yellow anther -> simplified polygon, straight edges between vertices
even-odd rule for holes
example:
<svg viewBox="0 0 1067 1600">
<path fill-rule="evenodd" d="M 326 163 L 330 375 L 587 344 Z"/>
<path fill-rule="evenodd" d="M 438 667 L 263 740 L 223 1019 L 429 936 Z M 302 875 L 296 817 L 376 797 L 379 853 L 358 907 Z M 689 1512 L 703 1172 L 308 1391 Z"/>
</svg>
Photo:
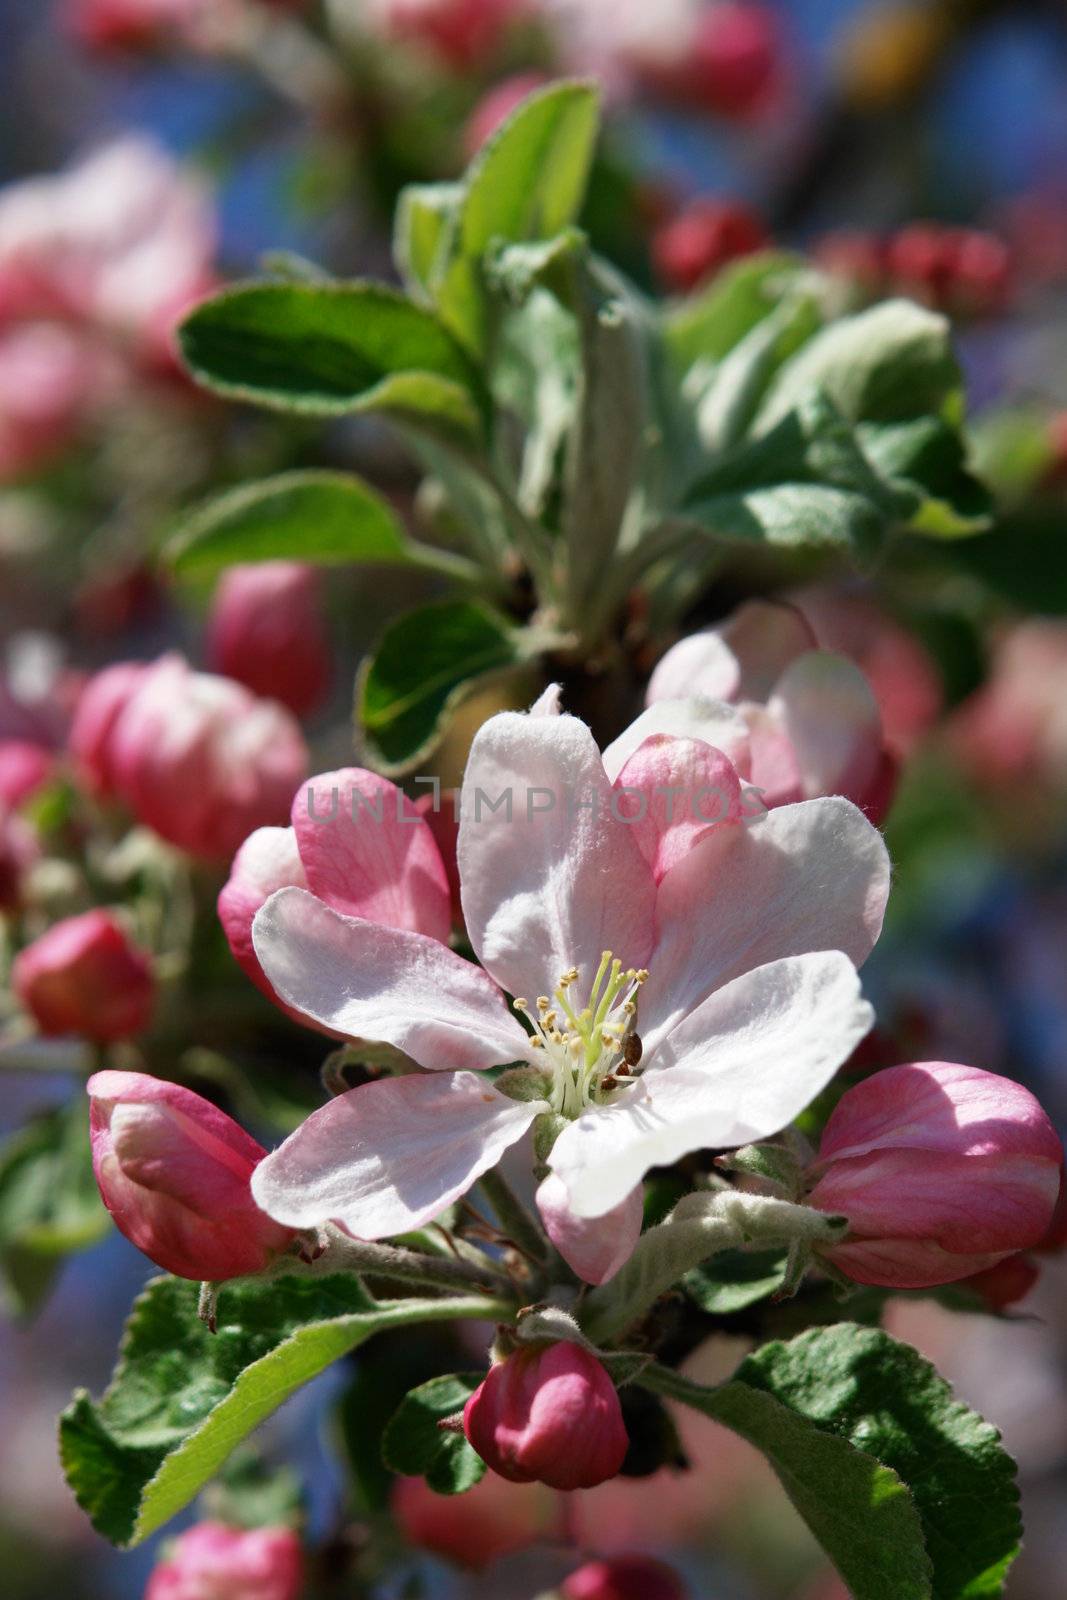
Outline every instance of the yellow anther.
<svg viewBox="0 0 1067 1600">
<path fill-rule="evenodd" d="M 638 984 L 643 984 L 648 980 L 649 974 L 648 969 L 638 969 L 633 976 L 633 981 Z"/>
<path fill-rule="evenodd" d="M 538 997 L 536 1002 L 538 1011 L 543 1012 L 547 1011 L 551 1004 L 550 997 L 543 995 Z"/>
<path fill-rule="evenodd" d="M 522 1012 L 528 1010 L 528 1000 L 523 997 L 518 997 L 513 1000 L 513 1008 L 517 1011 Z"/>
<path fill-rule="evenodd" d="M 538 1049 L 545 1049 L 545 1041 L 539 1036 L 533 1036 L 529 1041 L 531 1048 Z"/>
</svg>

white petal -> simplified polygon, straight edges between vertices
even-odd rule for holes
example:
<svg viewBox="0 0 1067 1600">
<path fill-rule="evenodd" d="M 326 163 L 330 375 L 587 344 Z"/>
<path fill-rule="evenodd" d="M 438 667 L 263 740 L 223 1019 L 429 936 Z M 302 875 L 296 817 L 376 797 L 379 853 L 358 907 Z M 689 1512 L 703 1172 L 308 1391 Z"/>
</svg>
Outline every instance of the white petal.
<svg viewBox="0 0 1067 1600">
<path fill-rule="evenodd" d="M 867 679 L 853 662 L 827 652 L 810 651 L 797 660 L 781 678 L 768 705 L 768 711 L 780 722 L 793 748 L 804 795 L 843 794 L 850 798 L 862 797 L 871 786 L 881 759 L 883 738 L 879 708 Z"/>
<path fill-rule="evenodd" d="M 603 753 L 603 763 L 610 780 L 615 781 L 630 758 L 650 736 L 665 735 L 700 740 L 724 752 L 743 777 L 748 776 L 748 727 L 744 718 L 736 708 L 724 702 L 698 697 L 683 699 L 661 700 L 649 706 Z"/>
<path fill-rule="evenodd" d="M 305 890 L 290 888 L 275 893 L 258 912 L 253 925 L 254 950 L 274 989 L 289 1005 L 340 1036 L 390 1043 L 430 1069 L 484 1068 L 528 1057 L 527 1035 L 508 1010 L 499 990 L 484 973 L 431 937 L 343 916 Z"/>
<path fill-rule="evenodd" d="M 620 1203 L 652 1166 L 669 1164 L 695 1149 L 731 1148 L 778 1133 L 812 1101 L 873 1025 L 873 1010 L 861 997 L 859 979 L 850 961 L 838 952 L 824 952 L 774 962 L 743 975 L 715 993 L 659 1046 L 650 1068 L 625 1102 L 584 1115 L 561 1133 L 550 1156 L 551 1169 L 565 1182 L 574 1213 L 596 1218 Z"/>
<path fill-rule="evenodd" d="M 530 708 L 529 715 L 536 718 L 551 716 L 557 716 L 561 714 L 562 687 L 559 683 L 552 683 L 546 687 L 540 696 Z"/>
<path fill-rule="evenodd" d="M 292 1227 L 313 1227 L 334 1219 L 360 1239 L 378 1239 L 424 1225 L 462 1194 L 518 1140 L 546 1105 L 511 1101 L 473 1073 L 461 1072 L 438 1077 L 408 1076 L 369 1083 L 335 1099 L 315 1113 L 254 1171 L 251 1190 L 258 1205 L 276 1220 L 286 1219 Z"/>
<path fill-rule="evenodd" d="M 464 914 L 471 943 L 490 974 L 514 995 L 551 994 L 564 971 L 577 964 L 588 983 L 604 949 L 611 949 L 626 966 L 645 966 L 652 939 L 653 878 L 629 826 L 613 815 L 614 796 L 589 728 L 568 715 L 536 717 L 504 712 L 488 720 L 474 740 L 464 780 L 458 850 Z"/>
<path fill-rule="evenodd" d="M 571 1208 L 566 1187 L 554 1173 L 549 1173 L 537 1190 L 536 1201 L 541 1217 L 551 1241 L 577 1276 L 587 1283 L 598 1285 L 613 1277 L 630 1257 L 641 1233 L 643 1218 L 643 1190 L 639 1184 L 619 1205 L 603 1216 L 589 1218 L 577 1216 Z"/>
<path fill-rule="evenodd" d="M 677 863 L 661 882 L 657 902 L 659 941 L 648 965 L 651 976 L 640 997 L 639 1030 L 646 1045 L 656 1042 L 715 989 L 749 969 L 783 957 L 821 950 L 842 950 L 858 967 L 866 958 L 880 933 L 890 882 L 890 863 L 882 836 L 853 804 L 837 796 L 780 807 L 750 825 L 715 830 Z"/>
</svg>

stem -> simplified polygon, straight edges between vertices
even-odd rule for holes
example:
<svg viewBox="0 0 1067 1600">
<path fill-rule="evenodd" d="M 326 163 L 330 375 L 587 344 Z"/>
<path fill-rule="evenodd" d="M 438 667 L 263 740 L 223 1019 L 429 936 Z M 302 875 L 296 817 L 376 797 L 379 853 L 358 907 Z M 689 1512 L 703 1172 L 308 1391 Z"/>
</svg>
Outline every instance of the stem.
<svg viewBox="0 0 1067 1600">
<path fill-rule="evenodd" d="M 547 1260 L 550 1248 L 546 1237 L 525 1206 L 514 1193 L 498 1171 L 491 1171 L 482 1175 L 480 1183 L 505 1233 L 525 1252 L 541 1264 Z"/>
<path fill-rule="evenodd" d="M 584 1333 L 597 1345 L 611 1340 L 640 1318 L 662 1294 L 666 1293 L 685 1273 L 719 1251 L 751 1244 L 767 1247 L 796 1244 L 809 1250 L 816 1245 L 840 1241 L 846 1225 L 843 1219 L 783 1200 L 729 1190 L 687 1196 L 665 1222 L 643 1234 L 631 1257 L 615 1277 L 588 1295 L 581 1320 Z"/>
<path fill-rule="evenodd" d="M 484 1264 L 424 1255 L 395 1245 L 354 1240 L 333 1229 L 328 1229 L 329 1245 L 313 1263 L 296 1263 L 286 1257 L 284 1271 L 298 1270 L 320 1276 L 336 1271 L 347 1271 L 389 1279 L 394 1282 L 455 1291 L 475 1287 L 487 1292 L 498 1289 L 511 1293 L 511 1282 L 487 1256 L 482 1259 Z"/>
</svg>

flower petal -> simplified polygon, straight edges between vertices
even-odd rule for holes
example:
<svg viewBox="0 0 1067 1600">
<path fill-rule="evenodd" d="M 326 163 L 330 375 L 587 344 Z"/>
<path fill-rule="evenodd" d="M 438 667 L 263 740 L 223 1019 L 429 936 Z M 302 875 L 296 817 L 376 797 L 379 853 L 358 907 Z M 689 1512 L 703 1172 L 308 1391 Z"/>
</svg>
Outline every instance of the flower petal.
<svg viewBox="0 0 1067 1600">
<path fill-rule="evenodd" d="M 660 883 L 656 910 L 660 937 L 648 965 L 651 975 L 641 994 L 639 1028 L 646 1046 L 661 1038 L 715 989 L 741 973 L 780 958 L 817 950 L 842 950 L 858 966 L 866 959 L 880 932 L 890 881 L 890 863 L 882 836 L 849 801 L 832 796 L 782 807 L 744 827 L 716 829 L 678 862 Z"/>
<path fill-rule="evenodd" d="M 450 895 L 445 867 L 431 831 L 411 800 L 389 780 L 361 768 L 347 768 L 314 777 L 301 787 L 292 806 L 292 822 L 310 890 L 337 911 L 391 927 L 422 933 L 447 942 L 451 927 Z"/>
<path fill-rule="evenodd" d="M 458 853 L 465 920 L 472 945 L 489 973 L 512 994 L 552 993 L 563 973 L 574 964 L 597 963 L 603 949 L 612 949 L 626 966 L 644 966 L 652 943 L 654 885 L 630 827 L 613 815 L 614 796 L 589 728 L 572 717 L 502 713 L 488 720 L 474 740 L 464 780 Z"/>
<path fill-rule="evenodd" d="M 693 696 L 683 699 L 663 700 L 649 706 L 603 753 L 603 764 L 609 778 L 614 782 L 630 758 L 650 736 L 663 735 L 701 740 L 724 752 L 743 776 L 748 776 L 749 729 L 745 719 L 737 709 L 719 700 Z"/>
<path fill-rule="evenodd" d="M 307 891 L 291 888 L 274 894 L 257 914 L 253 927 L 254 950 L 270 983 L 288 1005 L 339 1035 L 393 1044 L 423 1066 L 431 1069 L 483 1068 L 529 1057 L 526 1033 L 508 1011 L 500 993 L 485 974 L 432 938 L 340 915 Z"/>
<path fill-rule="evenodd" d="M 572 1211 L 566 1187 L 557 1175 L 550 1172 L 537 1189 L 536 1202 L 550 1240 L 577 1276 L 587 1283 L 598 1285 L 613 1277 L 630 1257 L 641 1233 L 643 1218 L 643 1190 L 639 1183 L 620 1204 L 604 1215 L 593 1218 L 579 1217 Z"/>
<path fill-rule="evenodd" d="M 796 661 L 781 678 L 769 702 L 768 711 L 781 724 L 792 747 L 804 797 L 841 794 L 862 805 L 876 778 L 881 762 L 883 739 L 880 713 L 874 694 L 860 669 L 844 657 L 813 650 Z M 758 763 L 754 769 L 755 781 L 759 784 Z"/>
<path fill-rule="evenodd" d="M 873 1024 L 873 1010 L 860 996 L 859 979 L 851 962 L 838 951 L 791 957 L 749 971 L 716 992 L 662 1042 L 642 1080 L 624 1101 L 585 1114 L 559 1134 L 549 1164 L 566 1185 L 572 1209 L 578 1216 L 599 1217 L 620 1203 L 653 1165 L 670 1164 L 693 1150 L 729 1148 L 773 1135 L 794 1119 L 821 1090 Z"/>
<path fill-rule="evenodd" d="M 684 638 L 667 652 L 652 674 L 648 690 L 648 702 L 695 694 L 713 699 L 766 701 L 779 677 L 800 655 L 816 648 L 815 635 L 803 614 L 794 606 L 777 602 L 753 601 L 741 606 L 722 626 Z"/>
<path fill-rule="evenodd" d="M 288 1140 L 257 1167 L 251 1184 L 256 1203 L 276 1220 L 288 1219 L 291 1227 L 312 1227 L 334 1219 L 360 1239 L 377 1239 L 424 1225 L 462 1194 L 516 1142 L 545 1107 L 544 1103 L 511 1101 L 473 1073 L 461 1072 L 436 1077 L 410 1076 L 376 1081 L 347 1092 L 312 1114 Z"/>
<path fill-rule="evenodd" d="M 669 869 L 715 827 L 739 823 L 742 816 L 741 782 L 732 763 L 722 752 L 701 741 L 660 735 L 647 739 L 627 762 L 613 785 L 619 796 L 619 811 L 628 818 L 638 844 L 658 885 Z"/>
</svg>

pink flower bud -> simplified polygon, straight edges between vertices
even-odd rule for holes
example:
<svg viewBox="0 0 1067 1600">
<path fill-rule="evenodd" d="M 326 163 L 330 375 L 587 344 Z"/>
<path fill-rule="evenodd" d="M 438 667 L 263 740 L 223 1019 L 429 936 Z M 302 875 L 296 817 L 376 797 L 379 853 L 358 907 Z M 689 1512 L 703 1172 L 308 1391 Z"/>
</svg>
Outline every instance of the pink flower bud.
<svg viewBox="0 0 1067 1600">
<path fill-rule="evenodd" d="M 756 115 L 767 106 L 779 84 L 781 69 L 781 47 L 778 22 L 771 6 L 723 0 L 703 12 L 687 70 L 694 97 L 720 116 L 742 118 Z"/>
<path fill-rule="evenodd" d="M 686 1600 L 688 1591 L 679 1576 L 668 1566 L 652 1558 L 641 1555 L 621 1555 L 589 1562 L 573 1573 L 564 1581 L 561 1591 L 562 1600 Z"/>
<path fill-rule="evenodd" d="M 570 1341 L 543 1348 L 520 1349 L 492 1367 L 482 1385 L 468 1400 L 464 1413 L 464 1430 L 469 1443 L 496 1473 L 514 1482 L 539 1481 L 559 1490 L 591 1488 L 618 1474 L 629 1443 L 616 1390 L 604 1367 L 584 1348 Z"/>
<path fill-rule="evenodd" d="M 140 1073 L 102 1071 L 88 1081 L 93 1168 L 102 1197 L 119 1230 L 148 1257 L 169 1272 L 188 1279 L 220 1281 L 262 1271 L 291 1241 L 294 1232 L 275 1223 L 255 1206 L 250 1189 L 251 1174 L 267 1152 L 234 1121 L 207 1100 L 187 1089 Z"/>
<path fill-rule="evenodd" d="M 226 572 L 216 590 L 208 626 L 207 657 L 212 668 L 260 695 L 276 698 L 301 717 L 321 705 L 331 677 L 331 659 L 318 569 L 302 563 L 280 560 L 233 567 Z"/>
<path fill-rule="evenodd" d="M 480 1572 L 498 1560 L 545 1538 L 552 1521 L 552 1497 L 537 1485 L 509 1483 L 495 1474 L 488 1474 L 474 1488 L 461 1496 L 445 1497 L 430 1489 L 424 1478 L 397 1478 L 391 1494 L 390 1510 L 406 1542 L 466 1569 Z"/>
<path fill-rule="evenodd" d="M 13 808 L 17 807 L 49 782 L 55 770 L 55 756 L 50 750 L 41 745 L 26 740 L 12 739 L 0 741 L 0 804 Z"/>
<path fill-rule="evenodd" d="M 258 699 L 230 679 L 193 671 L 182 657 L 169 654 L 148 668 L 124 663 L 106 670 L 86 688 L 71 733 L 70 748 L 97 791 L 118 797 L 140 821 L 189 854 L 209 860 L 228 857 L 255 828 L 285 821 L 294 794 L 307 771 L 307 748 L 293 715 L 275 702 Z"/>
<path fill-rule="evenodd" d="M 68 747 L 81 781 L 88 790 L 101 798 L 112 797 L 115 792 L 115 781 L 111 756 L 113 732 L 119 718 L 150 669 L 142 663 L 116 663 L 97 673 L 86 686 L 78 702 L 69 733 Z"/>
<path fill-rule="evenodd" d="M 991 1267 L 960 1280 L 959 1287 L 978 1294 L 991 1311 L 1003 1311 L 1023 1300 L 1040 1279 L 1041 1268 L 1031 1256 L 1023 1252 L 1008 1257 Z"/>
<path fill-rule="evenodd" d="M 200 1523 L 178 1537 L 152 1574 L 144 1600 L 297 1600 L 303 1585 L 303 1555 L 299 1536 L 287 1527 L 264 1527 L 247 1531 L 212 1522 Z"/>
<path fill-rule="evenodd" d="M 148 958 L 132 945 L 111 913 L 97 909 L 57 923 L 17 955 L 12 970 L 12 988 L 21 1002 L 33 1016 L 41 1033 L 50 1037 L 76 1035 L 99 1044 L 129 1038 L 143 1031 L 150 1021 L 156 990 Z"/>
<path fill-rule="evenodd" d="M 704 198 L 695 201 L 656 231 L 653 241 L 653 258 L 658 276 L 667 289 L 677 293 L 687 293 L 732 261 L 766 247 L 770 241 L 764 225 L 750 210 L 739 202 Z"/>
<path fill-rule="evenodd" d="M 820 1210 L 849 1217 L 849 1239 L 827 1252 L 831 1263 L 858 1282 L 902 1288 L 919 1288 L 959 1280 L 1039 1243 L 1049 1226 L 1059 1191 L 1064 1153 L 1057 1133 L 1033 1095 L 1016 1082 L 967 1066 L 934 1062 L 903 1065 L 879 1072 L 848 1090 L 829 1119 L 820 1146 L 810 1203 Z"/>
</svg>

